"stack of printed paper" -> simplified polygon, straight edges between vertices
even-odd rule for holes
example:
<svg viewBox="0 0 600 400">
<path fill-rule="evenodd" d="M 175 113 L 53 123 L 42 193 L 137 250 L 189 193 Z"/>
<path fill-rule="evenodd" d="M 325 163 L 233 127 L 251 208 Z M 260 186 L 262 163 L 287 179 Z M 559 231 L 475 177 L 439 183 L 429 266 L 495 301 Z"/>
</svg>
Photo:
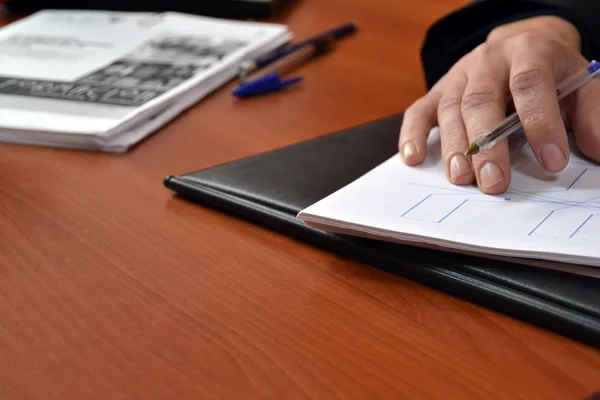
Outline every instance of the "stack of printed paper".
<svg viewBox="0 0 600 400">
<path fill-rule="evenodd" d="M 240 61 L 259 56 L 288 42 L 292 36 L 285 26 L 272 24 L 230 21 L 175 13 L 134 13 L 91 11 L 47 11 L 40 12 L 0 29 L 0 141 L 107 151 L 125 151 L 211 92 L 235 76 Z"/>
</svg>

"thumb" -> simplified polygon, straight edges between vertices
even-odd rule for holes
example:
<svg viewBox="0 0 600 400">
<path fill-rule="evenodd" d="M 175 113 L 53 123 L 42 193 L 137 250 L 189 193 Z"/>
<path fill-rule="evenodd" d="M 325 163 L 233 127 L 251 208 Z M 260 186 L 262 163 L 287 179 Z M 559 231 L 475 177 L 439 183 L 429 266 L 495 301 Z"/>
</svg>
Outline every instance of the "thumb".
<svg viewBox="0 0 600 400">
<path fill-rule="evenodd" d="M 577 91 L 572 97 L 570 116 L 570 120 L 577 145 L 580 151 L 587 157 L 597 162 L 600 162 L 600 102 L 597 101 L 600 97 L 600 79 L 595 78 Z"/>
</svg>

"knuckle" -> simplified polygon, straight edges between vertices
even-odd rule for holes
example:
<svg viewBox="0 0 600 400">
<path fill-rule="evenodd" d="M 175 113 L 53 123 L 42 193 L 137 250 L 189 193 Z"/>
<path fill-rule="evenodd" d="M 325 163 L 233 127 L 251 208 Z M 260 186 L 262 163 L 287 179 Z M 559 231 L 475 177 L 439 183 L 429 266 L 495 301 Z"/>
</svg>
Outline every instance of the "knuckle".
<svg viewBox="0 0 600 400">
<path fill-rule="evenodd" d="M 471 90 L 467 90 L 464 94 L 462 100 L 462 107 L 463 111 L 469 111 L 474 109 L 478 109 L 482 107 L 500 101 L 499 97 L 496 91 L 491 87 L 481 87 L 476 89 Z"/>
<path fill-rule="evenodd" d="M 556 118 L 549 118 L 548 112 L 538 109 L 527 110 L 527 113 L 521 117 L 522 124 L 523 128 L 526 133 L 531 144 L 535 147 L 553 137 L 560 134 L 564 129 L 564 124 L 559 124 L 555 122 Z"/>
<path fill-rule="evenodd" d="M 547 40 L 547 35 L 543 35 L 540 33 L 532 31 L 528 31 L 515 36 L 514 40 L 519 47 L 526 49 L 534 48 L 539 46 L 542 42 Z"/>
<path fill-rule="evenodd" d="M 546 81 L 544 70 L 541 66 L 534 63 L 532 63 L 516 70 L 512 75 L 510 79 L 510 90 L 513 95 L 522 95 L 528 92 L 542 84 Z"/>
<path fill-rule="evenodd" d="M 545 114 L 540 110 L 532 110 L 525 114 L 521 119 L 524 130 L 530 129 L 534 129 L 541 125 L 545 120 Z"/>
<path fill-rule="evenodd" d="M 440 134 L 442 149 L 444 153 L 452 153 L 456 151 L 460 150 L 464 151 L 465 143 L 468 141 L 466 137 L 466 133 L 462 130 L 458 128 L 447 128 L 440 132 Z"/>
<path fill-rule="evenodd" d="M 514 41 L 517 48 L 521 51 L 529 53 L 533 51 L 542 55 L 554 54 L 557 50 L 563 52 L 566 47 L 564 41 L 557 36 L 547 34 L 547 32 L 535 31 L 528 31 L 515 36 Z"/>
<path fill-rule="evenodd" d="M 449 112 L 453 112 L 455 110 L 460 108 L 461 104 L 461 99 L 458 97 L 444 95 L 438 103 L 438 114 L 444 114 Z"/>
<path fill-rule="evenodd" d="M 473 57 L 478 61 L 482 61 L 489 62 L 489 59 L 495 51 L 495 45 L 488 42 L 484 42 L 476 47 L 472 52 Z"/>
</svg>

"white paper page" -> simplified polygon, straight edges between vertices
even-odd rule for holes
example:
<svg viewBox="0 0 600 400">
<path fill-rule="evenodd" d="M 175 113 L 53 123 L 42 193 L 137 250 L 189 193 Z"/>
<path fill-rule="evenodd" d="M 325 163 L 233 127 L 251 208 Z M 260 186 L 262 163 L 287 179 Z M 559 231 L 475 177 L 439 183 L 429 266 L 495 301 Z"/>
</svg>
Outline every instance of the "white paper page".
<svg viewBox="0 0 600 400">
<path fill-rule="evenodd" d="M 298 217 L 307 223 L 318 222 L 333 227 L 349 228 L 385 238 L 424 242 L 430 244 L 498 255 L 543 259 L 600 266 L 600 167 L 572 154 L 567 170 L 555 175 L 545 172 L 522 137 L 511 140 L 512 175 L 510 188 L 504 195 L 494 196 L 484 194 L 475 187 L 456 186 L 447 181 L 441 155 L 438 130 L 434 129 L 429 139 L 429 153 L 425 163 L 416 167 L 407 166 L 396 155 L 349 185 L 302 211 Z"/>
<path fill-rule="evenodd" d="M 90 122 L 100 119 L 112 120 L 111 124 L 83 126 L 82 133 L 98 134 L 132 120 L 147 118 L 162 104 L 199 87 L 218 76 L 220 85 L 234 76 L 236 67 L 242 59 L 267 51 L 289 40 L 290 34 L 284 25 L 234 21 L 173 13 L 130 13 L 95 11 L 50 10 L 37 13 L 0 30 L 0 113 L 13 114 L 11 118 L 0 118 L 0 128 L 61 132 L 73 132 L 81 126 L 80 121 L 83 117 L 90 117 Z M 35 117 L 39 111 L 57 116 L 41 120 Z"/>
</svg>

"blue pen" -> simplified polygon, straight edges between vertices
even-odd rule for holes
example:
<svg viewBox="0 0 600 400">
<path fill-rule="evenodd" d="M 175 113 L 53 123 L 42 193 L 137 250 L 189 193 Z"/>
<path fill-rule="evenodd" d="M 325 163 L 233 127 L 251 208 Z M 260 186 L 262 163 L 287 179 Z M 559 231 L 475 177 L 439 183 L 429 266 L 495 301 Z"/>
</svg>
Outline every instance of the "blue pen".
<svg viewBox="0 0 600 400">
<path fill-rule="evenodd" d="M 333 43 L 333 38 L 325 36 L 306 46 L 299 48 L 285 56 L 266 69 L 259 78 L 242 84 L 232 92 L 235 97 L 249 97 L 277 91 L 299 82 L 303 80 L 300 76 L 284 80 L 279 77 L 299 64 L 319 55 L 323 54 L 330 50 Z"/>
<path fill-rule="evenodd" d="M 238 75 L 239 79 L 244 82 L 248 75 L 268 65 L 281 58 L 298 50 L 308 45 L 313 44 L 326 38 L 336 40 L 355 32 L 358 26 L 353 22 L 348 22 L 339 26 L 304 40 L 297 43 L 279 48 L 256 60 L 249 60 L 242 62 L 239 68 Z"/>
<path fill-rule="evenodd" d="M 233 95 L 240 98 L 250 97 L 278 91 L 304 80 L 302 77 L 295 77 L 284 80 L 280 78 L 279 74 L 275 72 L 271 72 L 256 80 L 243 84 L 234 90 Z"/>
</svg>

